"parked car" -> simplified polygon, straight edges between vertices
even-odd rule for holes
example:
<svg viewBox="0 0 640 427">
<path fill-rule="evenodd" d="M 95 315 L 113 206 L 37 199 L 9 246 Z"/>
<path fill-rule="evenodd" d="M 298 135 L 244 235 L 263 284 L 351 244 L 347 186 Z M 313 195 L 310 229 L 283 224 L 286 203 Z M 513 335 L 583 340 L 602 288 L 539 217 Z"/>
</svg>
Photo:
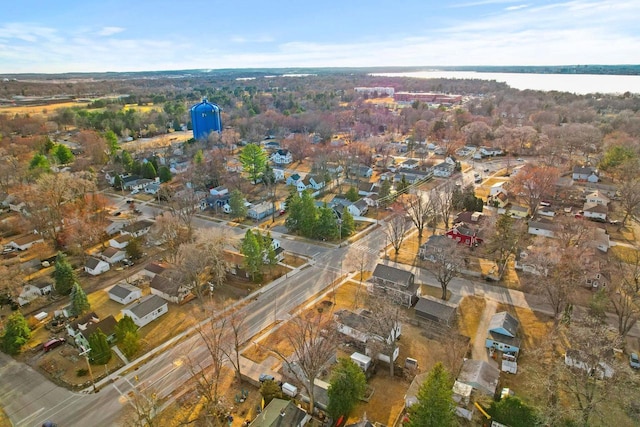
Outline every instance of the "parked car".
<svg viewBox="0 0 640 427">
<path fill-rule="evenodd" d="M 266 381 L 275 381 L 275 378 L 271 375 L 263 373 L 264 374 L 260 374 L 259 378 L 259 382 L 262 383 Z"/>
<path fill-rule="evenodd" d="M 112 215 L 116 216 L 120 216 L 122 212 L 118 211 L 119 212 L 116 212 Z"/>
<path fill-rule="evenodd" d="M 135 264 L 130 260 L 125 258 L 120 262 L 126 266 L 132 266 Z"/>
<path fill-rule="evenodd" d="M 135 189 L 133 190 L 132 190 L 130 194 L 134 195 L 139 193 L 140 191 L 139 189 Z"/>
<path fill-rule="evenodd" d="M 65 343 L 67 339 L 63 338 L 55 338 L 45 343 L 43 347 L 44 351 L 44 352 L 48 352 L 61 345 Z"/>
<path fill-rule="evenodd" d="M 640 369 L 640 359 L 637 353 L 631 353 L 630 357 L 630 361 L 629 361 L 631 368 L 638 369 Z"/>
</svg>

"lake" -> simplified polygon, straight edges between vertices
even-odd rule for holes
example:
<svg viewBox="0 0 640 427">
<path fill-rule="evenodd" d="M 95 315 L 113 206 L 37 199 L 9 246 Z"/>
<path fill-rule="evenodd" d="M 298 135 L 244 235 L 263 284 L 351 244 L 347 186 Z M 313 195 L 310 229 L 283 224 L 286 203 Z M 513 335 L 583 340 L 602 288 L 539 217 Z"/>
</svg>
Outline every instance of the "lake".
<svg viewBox="0 0 640 427">
<path fill-rule="evenodd" d="M 598 93 L 616 93 L 621 94 L 625 92 L 640 93 L 640 76 L 616 75 L 572 74 L 545 74 L 523 73 L 488 73 L 468 71 L 420 71 L 416 72 L 394 73 L 371 73 L 372 76 L 427 78 L 468 79 L 493 80 L 505 83 L 513 88 L 522 90 L 561 91 L 579 94 Z"/>
</svg>

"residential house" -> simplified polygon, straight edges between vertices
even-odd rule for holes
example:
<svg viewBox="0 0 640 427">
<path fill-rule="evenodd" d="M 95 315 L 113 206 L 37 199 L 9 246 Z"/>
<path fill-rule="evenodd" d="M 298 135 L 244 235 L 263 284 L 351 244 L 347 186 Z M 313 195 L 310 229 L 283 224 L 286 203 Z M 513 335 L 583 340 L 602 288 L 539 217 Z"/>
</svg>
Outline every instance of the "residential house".
<svg viewBox="0 0 640 427">
<path fill-rule="evenodd" d="M 453 224 L 457 223 L 482 224 L 483 220 L 483 216 L 482 212 L 472 211 L 463 211 L 458 214 L 454 220 Z"/>
<path fill-rule="evenodd" d="M 17 250 L 24 251 L 31 248 L 35 244 L 44 243 L 44 239 L 41 235 L 37 234 L 27 234 L 29 235 L 22 236 L 14 239 L 10 241 L 8 245 L 13 248 Z"/>
<path fill-rule="evenodd" d="M 109 235 L 113 235 L 117 233 L 123 228 L 127 225 L 127 221 L 120 221 L 110 220 L 112 221 L 108 221 L 108 223 L 105 227 L 105 233 Z"/>
<path fill-rule="evenodd" d="M 126 253 L 124 250 L 113 247 L 109 247 L 103 251 L 99 257 L 110 264 L 114 264 L 126 258 Z"/>
<path fill-rule="evenodd" d="M 505 188 L 505 182 L 498 182 L 493 184 L 490 188 L 489 192 L 489 196 L 495 196 L 500 193 L 508 194 L 507 190 Z"/>
<path fill-rule="evenodd" d="M 158 274 L 160 274 L 167 269 L 168 266 L 164 264 L 156 262 L 149 262 L 141 272 L 143 275 L 148 277 L 152 279 Z"/>
<path fill-rule="evenodd" d="M 595 168 L 587 166 L 587 167 L 576 166 L 573 170 L 572 177 L 573 181 L 585 181 L 593 183 L 597 183 L 599 181 L 598 172 Z"/>
<path fill-rule="evenodd" d="M 147 234 L 155 222 L 147 220 L 140 220 L 128 225 L 121 230 L 120 231 L 121 234 L 124 235 L 128 234 L 135 238 Z"/>
<path fill-rule="evenodd" d="M 242 279 L 250 279 L 250 274 L 245 268 L 244 259 L 243 255 L 235 252 L 225 251 L 223 253 L 224 259 L 227 264 L 228 268 L 228 274 L 233 275 Z"/>
<path fill-rule="evenodd" d="M 86 262 L 84 268 L 85 272 L 94 276 L 102 274 L 110 269 L 109 263 L 94 257 L 89 257 Z"/>
<path fill-rule="evenodd" d="M 497 213 L 500 214 L 509 214 L 512 218 L 521 219 L 526 218 L 529 214 L 529 208 L 521 205 L 516 205 L 512 203 L 508 203 L 504 208 L 498 208 Z"/>
<path fill-rule="evenodd" d="M 91 349 L 89 337 L 99 329 L 102 333 L 106 335 L 108 344 L 114 344 L 116 340 L 115 332 L 117 323 L 113 315 L 109 315 L 109 316 L 97 322 L 89 322 L 85 328 L 79 328 L 74 336 L 74 340 L 77 347 L 84 350 Z"/>
<path fill-rule="evenodd" d="M 121 174 L 122 184 L 122 189 L 125 190 L 130 190 L 139 189 L 143 188 L 139 185 L 138 181 L 142 180 L 143 178 L 137 175 L 130 175 L 122 176 Z"/>
<path fill-rule="evenodd" d="M 303 181 L 302 180 L 301 176 L 297 173 L 293 174 L 286 179 L 286 184 L 287 186 L 292 185 L 297 187 L 299 182 Z M 304 190 L 303 188 L 302 192 Z"/>
<path fill-rule="evenodd" d="M 430 170 L 425 171 L 419 170 L 414 170 L 400 169 L 391 178 L 396 185 L 401 182 L 402 182 L 403 176 L 405 181 L 410 184 L 414 184 L 418 182 L 422 182 L 431 179 L 434 175 L 433 168 L 428 169 Z"/>
<path fill-rule="evenodd" d="M 153 195 L 157 194 L 160 190 L 162 185 L 158 182 L 153 182 L 144 187 L 144 193 Z"/>
<path fill-rule="evenodd" d="M 205 200 L 205 204 L 209 207 L 217 211 L 225 206 L 223 205 L 229 204 L 230 198 L 230 193 L 226 192 L 221 194 L 211 195 L 206 196 Z"/>
<path fill-rule="evenodd" d="M 593 191 L 598 190 L 602 192 L 605 195 L 610 198 L 616 197 L 618 190 L 617 186 L 612 184 L 605 184 L 598 182 L 591 182 L 587 181 L 584 185 L 586 189 L 593 190 Z"/>
<path fill-rule="evenodd" d="M 428 237 L 427 241 L 420 246 L 418 254 L 420 258 L 424 260 L 428 260 L 432 262 L 436 261 L 437 257 L 441 252 L 443 247 L 447 241 L 448 237 L 444 235 L 432 235 Z"/>
<path fill-rule="evenodd" d="M 127 247 L 132 237 L 130 234 L 121 234 L 109 240 L 109 245 L 114 248 L 123 249 Z"/>
<path fill-rule="evenodd" d="M 108 290 L 108 295 L 110 299 L 124 305 L 129 304 L 129 303 L 142 297 L 142 291 L 137 287 L 123 282 L 115 285 Z"/>
<path fill-rule="evenodd" d="M 344 170 L 344 168 L 340 164 L 332 162 L 328 162 L 326 165 L 326 169 L 328 173 L 329 173 L 333 176 L 337 176 L 341 174 Z"/>
<path fill-rule="evenodd" d="M 362 309 L 359 313 L 355 313 L 346 309 L 342 309 L 333 314 L 337 324 L 337 331 L 346 336 L 358 342 L 366 345 L 371 340 L 383 342 L 390 344 L 400 338 L 402 330 L 402 324 L 396 323 L 394 327 L 385 338 L 370 332 L 371 317 L 375 314 Z M 377 359 L 389 362 L 389 356 L 382 354 L 377 354 Z M 399 347 L 396 347 L 393 356 L 394 362 L 399 354 Z M 370 356 L 370 350 L 367 346 L 366 353 Z"/>
<path fill-rule="evenodd" d="M 105 174 L 105 179 L 109 184 L 110 186 L 114 186 L 117 174 L 116 172 L 111 170 L 112 171 L 106 171 Z"/>
<path fill-rule="evenodd" d="M 455 171 L 455 165 L 445 161 L 438 164 L 433 167 L 433 176 L 447 178 L 451 176 Z"/>
<path fill-rule="evenodd" d="M 304 182 L 305 188 L 312 189 L 316 191 L 318 191 L 325 187 L 325 182 L 323 178 L 321 176 L 317 175 L 308 175 L 302 180 L 303 184 Z"/>
<path fill-rule="evenodd" d="M 361 165 L 353 165 L 349 167 L 349 170 L 350 176 L 364 177 L 367 178 L 371 177 L 373 173 L 373 169 L 370 167 L 365 165 L 359 164 Z"/>
<path fill-rule="evenodd" d="M 608 206 L 594 203 L 585 203 L 583 207 L 583 214 L 585 218 L 592 219 L 604 222 L 607 218 L 608 210 Z"/>
<path fill-rule="evenodd" d="M 248 217 L 257 221 L 261 220 L 267 217 L 272 214 L 275 210 L 275 206 L 272 202 L 268 201 L 264 201 L 257 204 L 253 204 L 248 207 L 247 212 Z"/>
<path fill-rule="evenodd" d="M 487 199 L 487 205 L 492 206 L 498 208 L 505 208 L 509 202 L 509 200 L 508 196 L 506 192 L 499 192 L 494 195 L 489 195 Z"/>
<path fill-rule="evenodd" d="M 594 227 L 591 239 L 591 245 L 602 252 L 607 253 L 609 248 L 611 245 L 610 241 L 610 237 L 607 233 L 605 229 Z"/>
<path fill-rule="evenodd" d="M 447 231 L 446 236 L 452 239 L 461 244 L 471 247 L 475 247 L 484 241 L 477 236 L 477 231 L 473 230 L 463 223 L 454 224 L 451 230 Z"/>
<path fill-rule="evenodd" d="M 474 390 L 484 394 L 492 398 L 495 394 L 498 384 L 500 372 L 498 368 L 494 367 L 487 362 L 478 360 L 468 359 L 464 361 L 464 363 L 456 381 L 471 386 Z"/>
<path fill-rule="evenodd" d="M 415 313 L 416 317 L 445 325 L 448 327 L 455 326 L 456 315 L 457 311 L 457 306 L 448 302 L 438 299 L 432 297 L 427 295 L 419 297 L 415 307 Z"/>
<path fill-rule="evenodd" d="M 353 217 L 357 217 L 364 216 L 368 211 L 369 207 L 367 203 L 364 199 L 360 199 L 346 207 L 349 212 Z"/>
<path fill-rule="evenodd" d="M 505 311 L 494 314 L 489 323 L 485 345 L 486 348 L 492 348 L 502 352 L 517 355 L 520 350 L 521 342 L 517 335 L 519 324 L 518 320 Z"/>
<path fill-rule="evenodd" d="M 296 405 L 293 401 L 276 398 L 274 398 L 257 416 L 249 425 L 249 427 L 301 427 L 306 426 L 312 417 L 305 411 Z"/>
<path fill-rule="evenodd" d="M 271 238 L 270 246 L 272 247 L 274 252 L 275 258 L 277 262 L 281 262 L 284 258 L 284 250 L 281 246 L 281 242 L 277 239 Z M 265 264 L 269 262 L 268 256 L 268 252 L 266 250 L 263 256 L 263 261 Z"/>
<path fill-rule="evenodd" d="M 265 149 L 271 152 L 276 150 L 280 149 L 280 143 L 279 141 L 275 141 L 271 140 L 273 141 L 263 141 L 261 144 Z"/>
<path fill-rule="evenodd" d="M 586 203 L 589 204 L 596 204 L 606 206 L 610 203 L 610 198 L 605 195 L 603 191 L 597 190 L 595 190 L 586 196 Z"/>
<path fill-rule="evenodd" d="M 209 189 L 209 191 L 210 195 L 215 197 L 218 196 L 223 196 L 229 194 L 228 188 L 225 186 L 220 186 L 213 188 Z"/>
<path fill-rule="evenodd" d="M 292 163 L 293 161 L 292 155 L 290 151 L 286 149 L 279 149 L 271 156 L 271 160 L 274 164 L 279 165 L 286 165 Z"/>
<path fill-rule="evenodd" d="M 411 170 L 416 168 L 420 165 L 420 161 L 416 159 L 411 158 L 406 160 L 399 165 L 402 168 L 407 169 L 411 169 Z"/>
<path fill-rule="evenodd" d="M 132 305 L 122 310 L 121 309 L 122 314 L 131 317 L 135 324 L 139 327 L 143 327 L 168 312 L 168 305 L 167 301 L 157 295 L 152 295 L 144 297 Z"/>
<path fill-rule="evenodd" d="M 273 168 L 274 178 L 276 183 L 277 182 L 284 181 L 285 179 L 285 171 L 282 169 L 277 168 Z"/>
<path fill-rule="evenodd" d="M 495 147 L 490 147 L 482 146 L 478 151 L 481 157 L 490 157 L 502 155 L 503 153 L 502 149 Z"/>
<path fill-rule="evenodd" d="M 542 236 L 551 238 L 555 238 L 555 232 L 559 231 L 558 225 L 551 221 L 545 218 L 541 218 L 538 220 L 530 220 L 528 224 L 528 233 L 538 236 Z"/>
<path fill-rule="evenodd" d="M 373 194 L 377 193 L 377 183 L 365 182 L 361 182 L 359 183 L 358 184 L 358 195 L 363 196 L 370 196 Z"/>
<path fill-rule="evenodd" d="M 152 295 L 156 295 L 166 300 L 178 304 L 182 303 L 190 294 L 190 288 L 181 281 L 174 278 L 168 275 L 156 275 L 149 284 L 150 290 Z"/>
<path fill-rule="evenodd" d="M 49 295 L 53 290 L 53 283 L 45 279 L 40 279 L 33 282 L 25 283 L 20 294 L 18 298 L 19 305 L 23 306 L 28 303 L 39 297 Z"/>
<path fill-rule="evenodd" d="M 374 288 L 380 290 L 385 293 L 389 294 L 394 301 L 402 305 L 410 307 L 416 303 L 420 294 L 420 288 L 419 284 L 415 283 L 415 275 L 411 272 L 382 264 L 377 265 L 371 277 L 368 281 Z"/>
<path fill-rule="evenodd" d="M 84 330 L 91 323 L 96 323 L 101 321 L 95 312 L 90 312 L 66 324 L 66 328 L 67 332 L 71 337 L 75 337 L 79 330 Z"/>
</svg>

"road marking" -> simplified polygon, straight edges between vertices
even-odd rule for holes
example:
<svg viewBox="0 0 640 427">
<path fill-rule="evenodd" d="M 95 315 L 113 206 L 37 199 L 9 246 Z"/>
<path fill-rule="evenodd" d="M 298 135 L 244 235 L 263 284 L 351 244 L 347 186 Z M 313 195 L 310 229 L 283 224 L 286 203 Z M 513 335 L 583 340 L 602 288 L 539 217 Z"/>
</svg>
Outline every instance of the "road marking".
<svg viewBox="0 0 640 427">
<path fill-rule="evenodd" d="M 17 425 L 20 425 L 30 419 L 37 416 L 39 414 L 45 410 L 44 406 L 43 408 L 42 406 L 41 408 L 28 416 L 19 421 L 18 421 Z"/>
</svg>

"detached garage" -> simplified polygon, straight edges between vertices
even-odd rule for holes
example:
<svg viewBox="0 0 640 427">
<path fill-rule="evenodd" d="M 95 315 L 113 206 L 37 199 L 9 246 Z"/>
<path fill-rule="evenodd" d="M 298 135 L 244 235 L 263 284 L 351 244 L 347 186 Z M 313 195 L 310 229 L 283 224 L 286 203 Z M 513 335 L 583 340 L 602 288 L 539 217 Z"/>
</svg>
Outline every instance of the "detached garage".
<svg viewBox="0 0 640 427">
<path fill-rule="evenodd" d="M 415 307 L 415 313 L 416 317 L 449 326 L 454 326 L 456 318 L 457 306 L 448 302 L 428 296 L 420 296 Z"/>
</svg>

